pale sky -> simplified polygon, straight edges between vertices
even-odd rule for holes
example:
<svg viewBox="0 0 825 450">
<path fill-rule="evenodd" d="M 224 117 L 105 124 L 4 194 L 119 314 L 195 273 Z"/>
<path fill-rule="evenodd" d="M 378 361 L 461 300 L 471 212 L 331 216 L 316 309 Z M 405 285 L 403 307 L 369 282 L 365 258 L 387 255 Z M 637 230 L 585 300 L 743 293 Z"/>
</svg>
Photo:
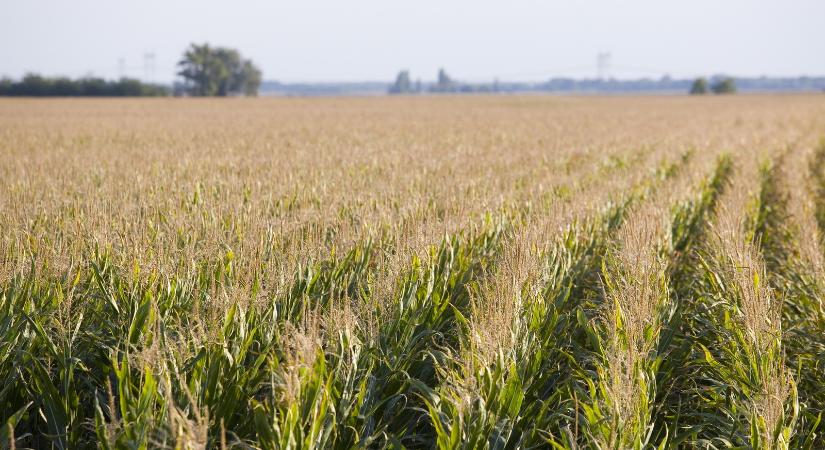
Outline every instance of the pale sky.
<svg viewBox="0 0 825 450">
<path fill-rule="evenodd" d="M 392 80 L 400 69 L 409 69 L 413 78 L 433 79 L 441 66 L 453 77 L 465 81 L 514 80 L 543 80 L 554 76 L 595 77 L 598 52 L 611 52 L 610 75 L 618 78 L 671 76 L 684 77 L 722 73 L 741 76 L 825 75 L 825 0 L 501 0 L 419 0 L 415 1 L 373 0 L 218 1 L 200 0 L 0 0 L 0 75 L 19 77 L 30 71 L 51 75 L 118 77 L 124 75 L 145 78 L 144 53 L 155 53 L 154 81 L 167 82 L 174 78 L 176 61 L 190 42 L 203 42 L 236 48 L 263 69 L 264 79 L 286 81 L 321 81 Z"/>
</svg>

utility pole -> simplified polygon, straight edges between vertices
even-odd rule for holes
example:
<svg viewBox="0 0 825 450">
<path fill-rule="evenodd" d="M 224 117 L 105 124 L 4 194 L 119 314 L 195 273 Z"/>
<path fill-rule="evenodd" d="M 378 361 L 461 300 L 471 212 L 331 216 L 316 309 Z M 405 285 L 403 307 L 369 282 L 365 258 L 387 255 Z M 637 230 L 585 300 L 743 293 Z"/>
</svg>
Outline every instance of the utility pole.
<svg viewBox="0 0 825 450">
<path fill-rule="evenodd" d="M 125 58 L 121 57 L 122 58 L 118 58 L 118 74 L 120 79 L 124 79 L 126 70 L 125 62 Z"/>
</svg>

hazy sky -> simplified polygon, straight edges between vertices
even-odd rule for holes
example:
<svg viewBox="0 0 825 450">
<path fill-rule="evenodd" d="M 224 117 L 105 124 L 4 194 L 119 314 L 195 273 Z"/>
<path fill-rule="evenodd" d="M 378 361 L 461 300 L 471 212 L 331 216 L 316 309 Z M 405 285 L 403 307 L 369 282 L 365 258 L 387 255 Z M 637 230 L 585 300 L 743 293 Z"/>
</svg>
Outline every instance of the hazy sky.
<svg viewBox="0 0 825 450">
<path fill-rule="evenodd" d="M 117 77 L 121 74 L 144 78 L 144 53 L 155 53 L 155 81 L 170 81 L 174 76 L 176 62 L 190 41 L 235 47 L 262 67 L 264 78 L 286 81 L 363 80 L 391 80 L 402 67 L 410 70 L 413 78 L 433 79 L 442 65 L 455 78 L 471 81 L 494 79 L 541 80 L 554 76 L 595 77 L 597 52 L 611 52 L 611 75 L 619 78 L 668 75 L 682 77 L 725 72 L 734 75 L 825 75 L 825 0 L 505 0 L 422 0 L 401 2 L 392 0 L 303 0 L 287 1 L 123 0 L 0 0 L 0 75 L 18 77 L 29 71 L 52 75 Z"/>
</svg>

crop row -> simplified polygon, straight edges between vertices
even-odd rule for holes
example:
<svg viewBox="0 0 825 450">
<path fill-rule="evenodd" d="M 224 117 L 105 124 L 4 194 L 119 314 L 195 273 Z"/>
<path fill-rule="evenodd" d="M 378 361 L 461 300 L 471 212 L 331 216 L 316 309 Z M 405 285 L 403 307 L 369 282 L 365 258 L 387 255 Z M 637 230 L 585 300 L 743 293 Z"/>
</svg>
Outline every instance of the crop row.
<svg viewBox="0 0 825 450">
<path fill-rule="evenodd" d="M 443 448 L 636 448 L 688 446 L 775 448 L 817 448 L 822 407 L 822 323 L 819 280 L 823 265 L 818 239 L 808 240 L 803 232 L 821 233 L 824 145 L 805 153 L 791 149 L 761 158 L 684 154 L 674 159 L 649 159 L 617 196 L 604 194 L 604 182 L 595 180 L 537 206 L 501 209 L 470 229 L 447 237 L 390 278 L 379 261 L 394 249 L 392 240 L 367 240 L 343 254 L 298 268 L 288 290 L 265 301 L 251 303 L 221 299 L 222 287 L 236 282 L 235 260 L 231 251 L 187 277 L 131 274 L 100 247 L 87 256 L 87 266 L 51 279 L 36 269 L 7 281 L 0 296 L 1 378 L 0 402 L 7 413 L 1 439 L 11 445 L 68 448 L 96 445 L 103 448 L 190 447 L 323 448 L 380 447 Z M 601 192 L 603 206 L 560 219 L 572 200 Z M 800 170 L 809 174 L 801 186 L 789 178 Z"/>
</svg>

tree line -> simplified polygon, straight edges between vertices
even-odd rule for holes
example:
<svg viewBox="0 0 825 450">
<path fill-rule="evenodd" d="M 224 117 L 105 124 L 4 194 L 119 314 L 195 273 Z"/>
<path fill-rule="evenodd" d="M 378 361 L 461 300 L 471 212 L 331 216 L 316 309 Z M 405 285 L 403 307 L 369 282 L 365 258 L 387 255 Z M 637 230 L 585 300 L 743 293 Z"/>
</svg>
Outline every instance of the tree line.
<svg viewBox="0 0 825 450">
<path fill-rule="evenodd" d="M 178 74 L 183 80 L 179 90 L 177 82 L 174 95 L 208 96 L 257 95 L 262 79 L 262 74 L 259 68 L 249 59 L 244 58 L 237 50 L 224 47 L 215 47 L 205 44 L 191 44 L 178 63 Z M 96 77 L 87 77 L 76 79 L 65 77 L 46 77 L 32 73 L 17 81 L 7 78 L 0 79 L 0 96 L 166 96 L 174 92 L 168 87 L 155 84 L 144 83 L 136 79 L 128 78 L 112 81 Z"/>
<path fill-rule="evenodd" d="M 692 95 L 703 95 L 711 92 L 715 94 L 734 94 L 737 90 L 735 80 L 729 77 L 720 79 L 715 81 L 711 84 L 703 76 L 694 80 L 689 92 Z"/>
<path fill-rule="evenodd" d="M 38 97 L 53 96 L 63 96 L 67 97 L 78 96 L 164 96 L 169 95 L 169 89 L 164 86 L 144 83 L 136 79 L 124 78 L 114 81 L 108 81 L 102 78 L 90 77 L 75 79 L 64 77 L 46 77 L 36 74 L 28 74 L 18 81 L 7 78 L 0 79 L 0 96 L 34 96 Z"/>
<path fill-rule="evenodd" d="M 420 79 L 413 82 L 408 70 L 400 70 L 395 80 L 387 89 L 387 93 L 393 95 L 401 94 L 438 93 L 491 93 L 506 92 L 510 93 L 521 92 L 627 92 L 660 91 L 665 92 L 685 89 L 689 86 L 688 92 L 693 95 L 712 94 L 733 94 L 737 92 L 737 81 L 733 78 L 725 76 L 714 76 L 709 80 L 703 77 L 697 78 L 692 81 L 675 79 L 665 76 L 658 80 L 650 79 L 625 80 L 607 79 L 588 79 L 554 78 L 546 82 L 532 83 L 501 83 L 496 79 L 491 83 L 465 83 L 452 78 L 443 68 L 438 71 L 437 82 L 422 83 Z M 766 81 L 762 79 L 756 83 Z"/>
<path fill-rule="evenodd" d="M 454 79 L 447 73 L 445 69 L 441 68 L 438 72 L 437 77 L 437 81 L 434 83 L 423 84 L 421 80 L 411 81 L 409 70 L 403 70 L 399 72 L 394 83 L 388 89 L 388 94 L 415 94 L 424 92 L 437 93 L 475 93 L 496 92 L 498 88 L 498 83 L 497 81 L 490 85 L 484 84 L 472 84 L 459 81 Z"/>
</svg>

